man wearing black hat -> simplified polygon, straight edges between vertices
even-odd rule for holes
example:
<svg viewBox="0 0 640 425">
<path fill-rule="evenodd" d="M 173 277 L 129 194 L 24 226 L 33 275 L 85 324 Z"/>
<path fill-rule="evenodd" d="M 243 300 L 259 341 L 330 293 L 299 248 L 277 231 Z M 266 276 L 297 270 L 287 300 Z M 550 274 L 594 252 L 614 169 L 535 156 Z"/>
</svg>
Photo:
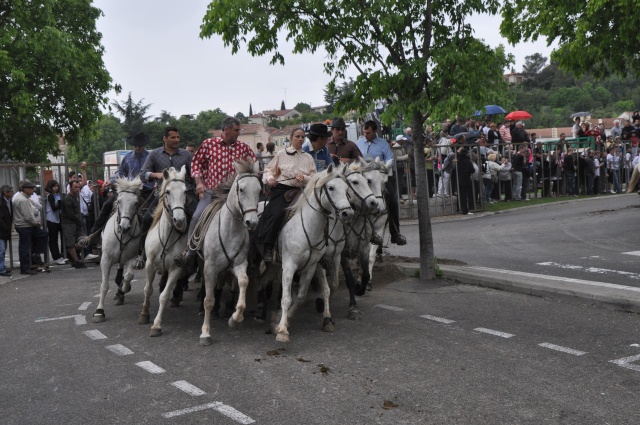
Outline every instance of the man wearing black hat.
<svg viewBox="0 0 640 425">
<path fill-rule="evenodd" d="M 41 228 L 42 223 L 38 218 L 38 210 L 31 199 L 36 187 L 33 183 L 24 180 L 20 185 L 20 192 L 13 197 L 13 217 L 15 229 L 19 236 L 19 254 L 21 274 L 26 275 L 37 274 L 31 270 L 31 253 L 33 241 L 35 245 L 33 252 L 37 254 L 42 254 L 47 246 L 47 232 Z"/>
<path fill-rule="evenodd" d="M 304 143 L 302 147 L 302 151 L 309 153 L 313 158 L 316 165 L 316 171 L 319 172 L 323 171 L 331 161 L 331 156 L 327 147 L 326 146 L 328 138 L 331 136 L 326 125 L 321 123 L 316 123 L 311 125 L 307 136 L 309 139 L 310 143 Z"/>
<path fill-rule="evenodd" d="M 344 119 L 340 118 L 334 118 L 331 123 L 331 129 L 332 137 L 327 144 L 327 147 L 336 165 L 340 162 L 347 163 L 353 162 L 362 156 L 360 151 L 355 143 L 346 139 L 346 125 Z"/>
<path fill-rule="evenodd" d="M 133 146 L 133 150 L 124 156 L 118 169 L 113 175 L 109 181 L 104 183 L 103 188 L 110 186 L 114 187 L 118 178 L 126 178 L 133 181 L 140 173 L 149 153 L 144 147 L 149 141 L 148 137 L 144 132 L 140 132 L 128 138 L 127 143 Z M 117 198 L 117 192 L 115 192 L 107 200 L 104 204 L 100 212 L 98 219 L 91 229 L 91 234 L 103 228 L 110 217 L 114 202 Z M 153 183 L 146 181 L 143 186 L 142 196 L 147 200 L 153 189 Z"/>
</svg>

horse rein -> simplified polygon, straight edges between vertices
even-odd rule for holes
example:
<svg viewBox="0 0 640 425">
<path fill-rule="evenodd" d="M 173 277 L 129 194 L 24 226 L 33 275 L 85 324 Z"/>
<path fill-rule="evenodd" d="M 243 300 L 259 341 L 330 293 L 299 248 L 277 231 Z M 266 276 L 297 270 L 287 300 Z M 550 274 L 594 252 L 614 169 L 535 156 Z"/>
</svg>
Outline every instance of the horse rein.
<svg viewBox="0 0 640 425">
<path fill-rule="evenodd" d="M 237 177 L 235 184 L 236 192 L 236 196 L 238 200 L 238 205 L 240 209 L 241 217 L 237 217 L 236 218 L 234 214 L 234 219 L 238 220 L 242 220 L 247 213 L 254 212 L 258 212 L 257 208 L 254 208 L 245 210 L 242 205 L 240 201 L 239 192 L 239 181 L 245 178 L 251 177 L 256 178 L 260 183 L 260 178 L 254 174 L 246 174 Z M 225 205 L 229 211 L 233 214 L 233 213 L 227 204 L 225 202 Z"/>
</svg>

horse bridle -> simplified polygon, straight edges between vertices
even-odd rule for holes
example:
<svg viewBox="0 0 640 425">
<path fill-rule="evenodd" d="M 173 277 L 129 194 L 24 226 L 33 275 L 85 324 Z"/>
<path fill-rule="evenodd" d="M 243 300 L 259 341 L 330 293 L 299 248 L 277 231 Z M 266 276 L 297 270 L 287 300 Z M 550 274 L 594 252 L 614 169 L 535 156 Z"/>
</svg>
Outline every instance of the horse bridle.
<svg viewBox="0 0 640 425">
<path fill-rule="evenodd" d="M 133 218 L 126 216 L 122 216 L 120 213 L 120 209 L 116 208 L 117 213 L 116 217 L 116 221 L 119 225 L 122 219 L 127 219 L 131 222 L 133 222 Z M 123 193 L 128 193 L 136 195 L 138 198 L 140 195 L 140 191 L 137 191 L 125 190 L 121 192 L 117 192 L 120 194 Z M 139 199 L 135 202 L 136 210 L 138 209 Z M 133 227 L 133 226 L 126 232 L 128 233 Z"/>
<path fill-rule="evenodd" d="M 178 206 L 171 208 L 169 204 L 167 203 L 166 198 L 166 188 L 168 184 L 174 181 L 182 182 L 186 184 L 185 179 L 174 178 L 167 181 L 165 187 L 165 192 L 161 195 L 163 207 L 166 212 L 171 219 L 172 227 L 175 227 L 173 223 L 174 211 L 177 210 L 182 210 L 186 214 L 184 206 Z"/>
<path fill-rule="evenodd" d="M 238 200 L 238 205 L 240 209 L 241 217 L 236 219 L 239 220 L 243 219 L 246 214 L 253 212 L 258 212 L 257 208 L 254 208 L 245 210 L 242 205 L 240 201 L 239 192 L 239 181 L 245 178 L 251 177 L 256 178 L 260 183 L 260 178 L 254 174 L 244 174 L 246 175 L 241 175 L 237 177 L 235 184 L 236 191 L 236 195 Z M 231 212 L 230 208 L 225 204 L 228 210 Z"/>
<path fill-rule="evenodd" d="M 366 205 L 366 200 L 370 197 L 374 197 L 376 196 L 372 193 L 364 197 L 360 196 L 360 195 L 355 189 L 350 182 L 347 177 L 350 175 L 355 174 L 359 174 L 363 176 L 364 178 L 364 174 L 360 171 L 353 171 L 355 172 L 350 172 L 347 176 L 343 177 L 343 179 L 351 190 L 361 202 L 361 208 L 366 210 L 367 209 L 368 209 Z M 348 191 L 347 193 L 347 197 L 350 198 L 349 193 Z"/>
</svg>

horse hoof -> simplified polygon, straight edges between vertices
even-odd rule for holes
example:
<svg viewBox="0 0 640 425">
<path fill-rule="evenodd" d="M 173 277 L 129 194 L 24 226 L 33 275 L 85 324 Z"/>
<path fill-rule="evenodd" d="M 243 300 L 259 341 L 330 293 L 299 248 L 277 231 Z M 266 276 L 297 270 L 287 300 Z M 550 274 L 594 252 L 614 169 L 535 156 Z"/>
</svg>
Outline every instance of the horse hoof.
<svg viewBox="0 0 640 425">
<path fill-rule="evenodd" d="M 104 314 L 94 314 L 92 320 L 93 323 L 100 323 L 105 321 L 105 317 Z"/>
<path fill-rule="evenodd" d="M 324 332 L 333 332 L 335 331 L 335 327 L 333 322 L 330 317 L 326 317 L 323 322 L 323 324 L 322 328 Z"/>
<path fill-rule="evenodd" d="M 364 286 L 360 285 L 356 285 L 355 289 L 354 291 L 355 295 L 359 296 L 363 296 L 364 295 L 366 291 Z"/>
<path fill-rule="evenodd" d="M 356 320 L 361 319 L 361 312 L 356 308 L 352 309 L 350 309 L 348 315 L 348 319 L 352 320 Z"/>
<path fill-rule="evenodd" d="M 114 305 L 123 305 L 124 303 L 124 297 L 116 297 L 114 301 Z"/>
<path fill-rule="evenodd" d="M 171 298 L 169 302 L 170 303 L 170 307 L 178 307 L 180 305 L 180 301 L 174 298 Z"/>
<path fill-rule="evenodd" d="M 290 342 L 289 337 L 288 335 L 279 333 L 276 337 L 276 341 L 279 342 L 287 343 Z"/>
<path fill-rule="evenodd" d="M 142 313 L 139 317 L 139 321 L 137 322 L 141 325 L 144 325 L 149 323 L 150 319 L 150 315 L 142 315 Z"/>
<path fill-rule="evenodd" d="M 368 291 L 372 291 L 372 284 L 370 283 L 369 282 L 366 286 L 366 290 Z"/>
<path fill-rule="evenodd" d="M 207 346 L 212 345 L 212 339 L 209 335 L 209 337 L 200 337 L 199 341 L 199 345 L 202 346 Z"/>
<path fill-rule="evenodd" d="M 150 332 L 150 336 L 153 337 L 161 336 L 162 334 L 162 330 L 159 328 L 151 328 Z"/>
<path fill-rule="evenodd" d="M 236 322 L 233 318 L 232 316 L 228 321 L 228 326 L 233 329 L 233 328 L 237 328 L 240 322 Z"/>
<path fill-rule="evenodd" d="M 125 283 L 123 286 L 122 290 L 125 294 L 126 293 L 130 292 L 131 288 L 131 287 L 130 283 Z"/>
<path fill-rule="evenodd" d="M 324 312 L 324 300 L 321 298 L 316 298 L 316 309 L 317 313 L 320 313 Z"/>
</svg>

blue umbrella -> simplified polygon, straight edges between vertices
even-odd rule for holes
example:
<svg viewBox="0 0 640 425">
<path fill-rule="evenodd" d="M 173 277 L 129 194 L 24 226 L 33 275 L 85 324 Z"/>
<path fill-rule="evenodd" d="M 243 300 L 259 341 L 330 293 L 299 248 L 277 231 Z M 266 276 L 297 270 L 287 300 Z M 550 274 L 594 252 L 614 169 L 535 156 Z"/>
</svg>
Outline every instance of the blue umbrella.
<svg viewBox="0 0 640 425">
<path fill-rule="evenodd" d="M 489 115 L 502 114 L 506 113 L 507 111 L 501 107 L 497 105 L 487 105 L 484 107 L 485 113 L 481 110 L 476 111 L 473 116 Z"/>
</svg>

